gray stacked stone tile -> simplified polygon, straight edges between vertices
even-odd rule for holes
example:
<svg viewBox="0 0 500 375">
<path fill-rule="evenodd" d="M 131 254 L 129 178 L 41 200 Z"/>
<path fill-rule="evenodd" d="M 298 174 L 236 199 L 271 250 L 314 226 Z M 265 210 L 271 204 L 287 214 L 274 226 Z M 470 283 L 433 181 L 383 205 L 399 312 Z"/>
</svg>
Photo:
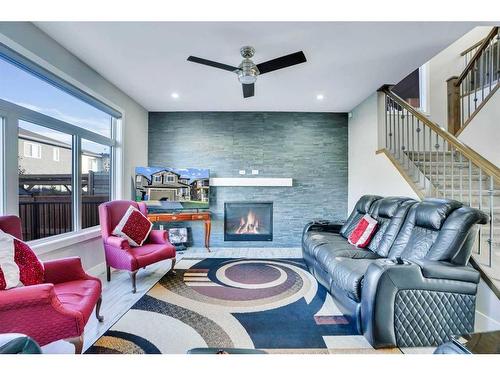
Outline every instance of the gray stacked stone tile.
<svg viewBox="0 0 500 375">
<path fill-rule="evenodd" d="M 246 170 L 248 178 L 252 169 L 259 169 L 259 177 L 293 177 L 293 187 L 210 187 L 210 208 L 213 215 L 211 245 L 218 247 L 289 247 L 300 246 L 301 232 L 305 223 L 313 219 L 322 218 L 336 220 L 345 219 L 347 211 L 348 145 L 347 114 L 342 113 L 231 112 L 150 112 L 149 117 L 149 166 L 189 167 L 210 168 L 211 177 L 241 177 L 238 173 L 240 169 Z M 272 242 L 223 242 L 224 201 L 274 201 L 274 233 Z M 203 227 L 201 223 L 192 222 L 186 225 L 192 227 L 194 246 L 203 246 Z"/>
</svg>

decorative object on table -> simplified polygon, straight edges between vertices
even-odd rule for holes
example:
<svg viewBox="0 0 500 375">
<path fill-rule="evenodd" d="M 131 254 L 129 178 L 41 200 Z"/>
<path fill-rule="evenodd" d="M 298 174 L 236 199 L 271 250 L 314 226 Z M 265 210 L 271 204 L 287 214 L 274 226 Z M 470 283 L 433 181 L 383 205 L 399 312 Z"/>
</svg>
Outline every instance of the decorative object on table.
<svg viewBox="0 0 500 375">
<path fill-rule="evenodd" d="M 99 207 L 99 218 L 101 227 L 101 231 L 104 247 L 107 272 L 107 280 L 111 281 L 111 267 L 116 269 L 127 270 L 130 272 L 133 293 L 136 293 L 136 274 L 138 270 L 154 263 L 167 259 L 172 259 L 172 271 L 175 265 L 175 258 L 176 254 L 175 247 L 167 240 L 167 234 L 165 230 L 151 230 L 146 240 L 144 241 L 143 246 L 131 246 L 127 240 L 112 234 L 113 230 L 122 219 L 131 206 L 139 211 L 144 216 L 148 215 L 147 207 L 144 203 L 124 200 L 116 200 L 101 204 Z"/>
<path fill-rule="evenodd" d="M 209 211 L 195 212 L 184 212 L 177 213 L 148 213 L 148 219 L 155 223 L 176 223 L 190 221 L 203 221 L 204 225 L 204 241 L 206 249 L 209 251 L 211 227 L 211 214 Z"/>
<path fill-rule="evenodd" d="M 169 239 L 171 243 L 175 246 L 177 251 L 183 251 L 187 249 L 188 237 L 188 232 L 187 228 L 170 228 L 168 229 L 169 233 Z"/>
</svg>

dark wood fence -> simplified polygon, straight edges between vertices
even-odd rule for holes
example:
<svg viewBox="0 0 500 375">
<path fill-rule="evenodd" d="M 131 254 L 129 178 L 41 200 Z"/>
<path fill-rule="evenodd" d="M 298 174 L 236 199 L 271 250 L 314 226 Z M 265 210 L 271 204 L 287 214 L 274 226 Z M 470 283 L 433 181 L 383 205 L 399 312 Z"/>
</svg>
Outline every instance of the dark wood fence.
<svg viewBox="0 0 500 375">
<path fill-rule="evenodd" d="M 19 213 L 22 223 L 23 239 L 28 241 L 68 232 L 72 230 L 72 207 L 71 196 L 49 195 L 44 196 L 26 197 L 20 197 L 19 208 Z M 99 224 L 98 211 L 98 205 L 109 200 L 108 196 L 101 195 L 85 196 L 82 196 L 82 228 L 88 228 Z"/>
</svg>

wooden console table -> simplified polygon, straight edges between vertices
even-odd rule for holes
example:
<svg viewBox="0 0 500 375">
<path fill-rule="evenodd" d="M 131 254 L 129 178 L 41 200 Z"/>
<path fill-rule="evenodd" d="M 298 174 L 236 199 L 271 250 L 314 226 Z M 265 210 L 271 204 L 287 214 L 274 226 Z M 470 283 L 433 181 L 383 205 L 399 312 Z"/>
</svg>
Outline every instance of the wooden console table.
<svg viewBox="0 0 500 375">
<path fill-rule="evenodd" d="M 154 213 L 148 214 L 148 217 L 151 222 L 175 222 L 198 221 L 204 221 L 205 245 L 208 251 L 210 251 L 209 247 L 210 243 L 211 221 L 211 216 L 210 212 L 203 211 L 205 212 L 191 212 L 169 213 Z"/>
</svg>

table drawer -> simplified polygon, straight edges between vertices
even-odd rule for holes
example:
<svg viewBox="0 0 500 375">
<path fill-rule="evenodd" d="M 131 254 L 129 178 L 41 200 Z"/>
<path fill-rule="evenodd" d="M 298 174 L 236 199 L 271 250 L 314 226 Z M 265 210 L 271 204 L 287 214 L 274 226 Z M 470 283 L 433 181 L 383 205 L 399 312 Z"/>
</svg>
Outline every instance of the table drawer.
<svg viewBox="0 0 500 375">
<path fill-rule="evenodd" d="M 210 218 L 210 214 L 208 213 L 194 213 L 196 214 L 192 214 L 192 220 L 208 220 Z"/>
</svg>

